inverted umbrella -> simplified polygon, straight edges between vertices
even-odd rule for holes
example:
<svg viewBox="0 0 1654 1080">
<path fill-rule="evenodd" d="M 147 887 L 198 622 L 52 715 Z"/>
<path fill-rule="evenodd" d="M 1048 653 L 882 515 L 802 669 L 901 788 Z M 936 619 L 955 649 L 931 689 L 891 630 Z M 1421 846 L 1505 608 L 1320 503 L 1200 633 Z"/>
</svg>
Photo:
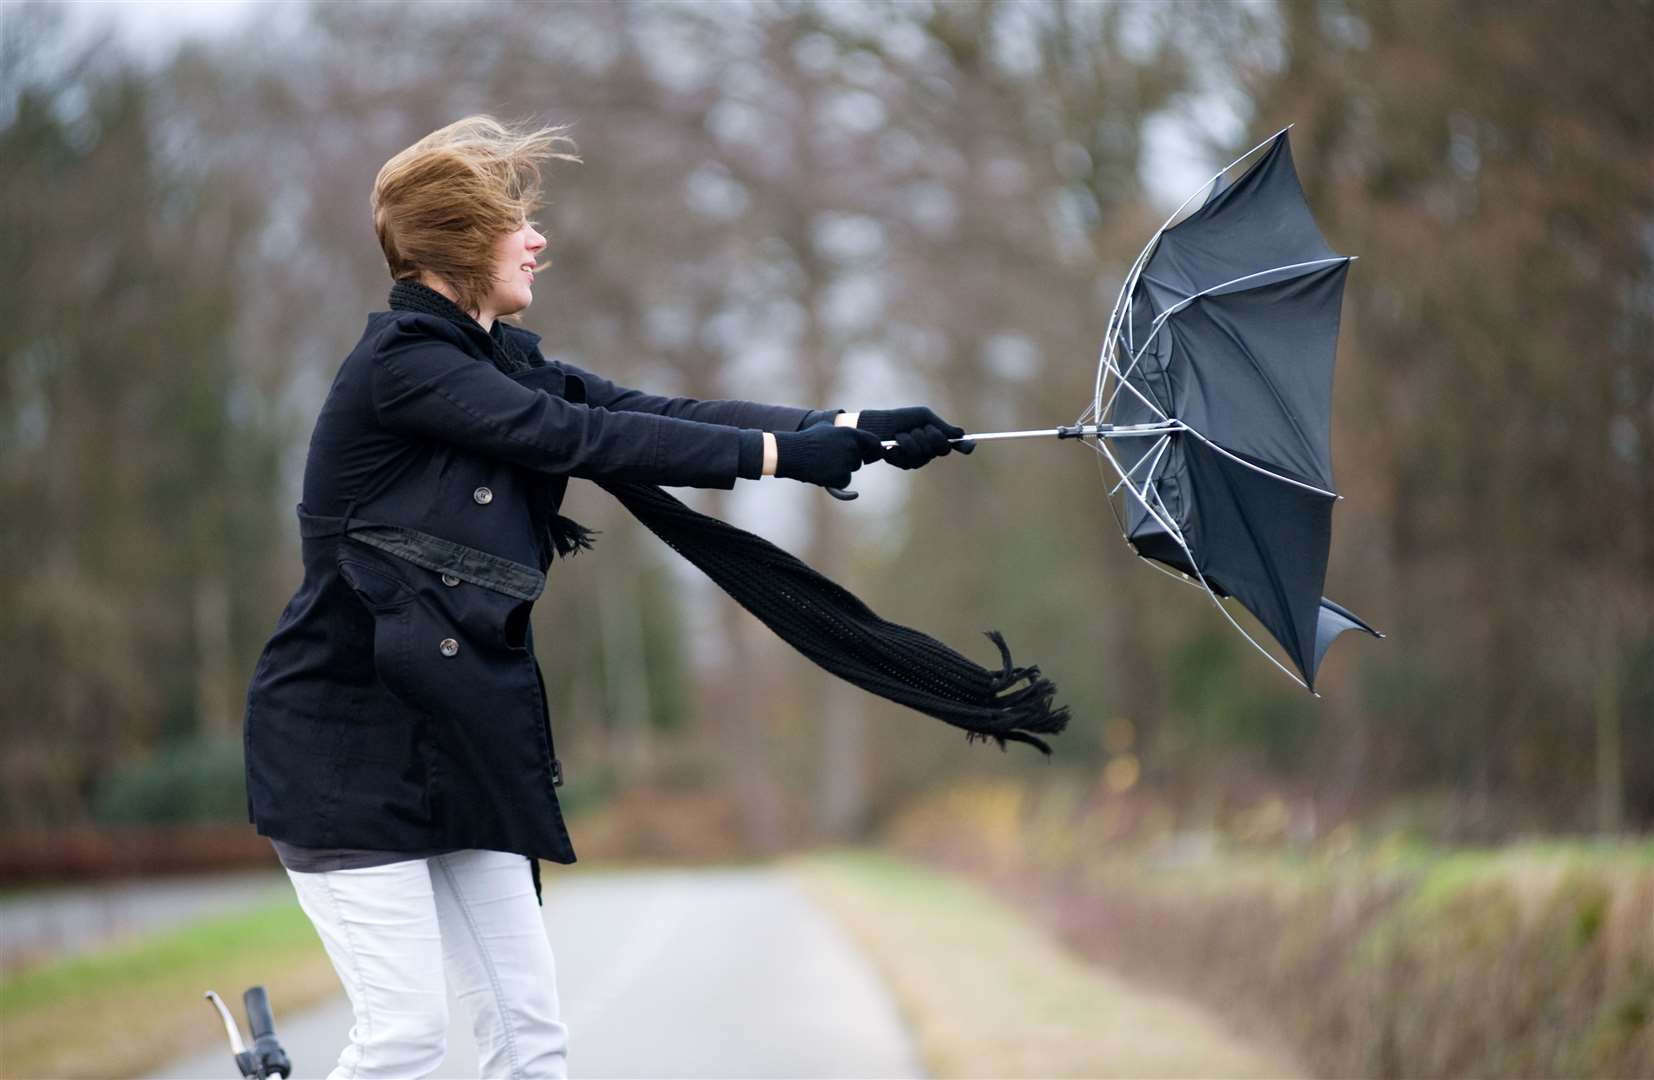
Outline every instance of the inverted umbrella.
<svg viewBox="0 0 1654 1080">
<path fill-rule="evenodd" d="M 968 434 L 972 440 L 1045 436 L 1080 439 L 1098 451 L 1125 538 L 1139 556 L 1204 590 L 1230 623 L 1281 670 L 1312 692 L 1317 669 L 1333 639 L 1352 628 L 1383 637 L 1352 612 L 1323 597 L 1335 494 L 1330 459 L 1331 385 L 1345 276 L 1352 258 L 1331 252 L 1312 217 L 1292 162 L 1286 129 L 1229 164 L 1180 206 L 1148 242 L 1126 276 L 1107 326 L 1091 403 L 1072 426 L 1046 430 Z M 1254 639 L 1220 601 L 1231 596 L 1255 616 L 1286 653 L 1290 669 Z M 1257 158 L 1232 184 L 1224 184 L 1225 175 L 1255 154 Z M 1197 210 L 1177 220 L 1202 190 L 1209 193 Z"/>
</svg>

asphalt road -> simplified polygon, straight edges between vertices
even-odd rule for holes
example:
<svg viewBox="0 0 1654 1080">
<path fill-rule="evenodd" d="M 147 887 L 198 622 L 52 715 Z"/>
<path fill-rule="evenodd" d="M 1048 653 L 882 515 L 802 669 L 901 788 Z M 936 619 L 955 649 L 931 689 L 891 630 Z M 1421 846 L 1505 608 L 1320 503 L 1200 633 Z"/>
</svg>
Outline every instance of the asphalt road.
<svg viewBox="0 0 1654 1080">
<path fill-rule="evenodd" d="M 668 1077 L 923 1077 L 923 1069 L 886 988 L 846 933 L 781 871 L 766 868 L 560 873 L 553 864 L 543 864 L 545 918 L 556 961 L 559 994 L 570 1039 L 571 1078 Z M 342 992 L 325 1005 L 289 1016 L 275 1003 L 277 1030 L 300 1078 L 325 1077 L 348 1040 L 352 1013 Z M 438 1078 L 476 1078 L 477 1054 L 466 1011 L 451 990 L 448 1056 Z M 235 1070 L 226 1048 L 168 1065 L 152 1074 L 153 1080 L 232 1077 Z"/>
</svg>

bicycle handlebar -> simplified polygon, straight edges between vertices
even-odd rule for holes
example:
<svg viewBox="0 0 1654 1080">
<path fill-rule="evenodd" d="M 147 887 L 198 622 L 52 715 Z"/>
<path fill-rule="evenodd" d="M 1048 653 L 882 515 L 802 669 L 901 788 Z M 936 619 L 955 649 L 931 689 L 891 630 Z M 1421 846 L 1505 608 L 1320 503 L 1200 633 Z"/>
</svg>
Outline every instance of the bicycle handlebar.
<svg viewBox="0 0 1654 1080">
<path fill-rule="evenodd" d="M 217 1010 L 224 1023 L 228 1040 L 237 1065 L 243 1077 L 265 1080 L 277 1074 L 285 1080 L 291 1075 L 292 1069 L 288 1056 L 276 1038 L 273 1017 L 265 988 L 257 984 L 244 992 L 243 999 L 253 1043 L 250 1050 L 243 1045 L 235 1019 L 214 991 L 208 989 L 204 996 Z"/>
<path fill-rule="evenodd" d="M 261 984 L 250 988 L 244 992 L 244 1006 L 248 1016 L 249 1030 L 254 1042 L 252 1053 L 262 1067 L 261 1076 L 267 1076 L 272 1072 L 279 1072 L 284 1079 L 291 1074 L 291 1064 L 275 1035 L 275 1026 L 266 990 Z"/>
</svg>

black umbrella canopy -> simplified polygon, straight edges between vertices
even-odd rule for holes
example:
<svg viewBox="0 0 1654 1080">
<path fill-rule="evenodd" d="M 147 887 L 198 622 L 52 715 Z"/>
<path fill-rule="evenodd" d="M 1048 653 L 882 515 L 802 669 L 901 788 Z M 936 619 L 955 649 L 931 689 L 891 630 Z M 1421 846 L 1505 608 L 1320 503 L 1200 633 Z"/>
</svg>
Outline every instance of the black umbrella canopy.
<svg viewBox="0 0 1654 1080">
<path fill-rule="evenodd" d="M 1283 131 L 1232 185 L 1216 182 L 1203 206 L 1158 236 L 1129 293 L 1116 364 L 1123 379 L 1111 418 L 1115 426 L 1171 423 L 1173 429 L 1154 439 L 1119 440 L 1133 482 L 1125 529 L 1137 553 L 1203 582 L 1217 596 L 1232 596 L 1257 617 L 1286 653 L 1309 690 L 1330 642 L 1346 629 L 1374 630 L 1347 610 L 1323 598 L 1334 501 L 1330 440 L 1332 374 L 1348 258 L 1332 252 L 1313 220 L 1293 165 L 1288 137 Z"/>
</svg>

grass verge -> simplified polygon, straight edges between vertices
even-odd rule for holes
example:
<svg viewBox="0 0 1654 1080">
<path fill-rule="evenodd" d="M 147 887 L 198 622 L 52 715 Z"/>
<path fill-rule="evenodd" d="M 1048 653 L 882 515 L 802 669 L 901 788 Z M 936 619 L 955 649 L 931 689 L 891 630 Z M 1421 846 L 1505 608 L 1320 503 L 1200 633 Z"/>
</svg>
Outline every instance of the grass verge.
<svg viewBox="0 0 1654 1080">
<path fill-rule="evenodd" d="M 1075 957 L 1010 907 L 965 880 L 877 850 L 842 849 L 786 858 L 782 865 L 857 937 L 893 991 L 929 1074 L 935 1077 L 1279 1077 L 1304 1074 L 1284 1055 L 1243 1041 L 1202 1010 L 1182 1000 L 1132 986 Z"/>
<path fill-rule="evenodd" d="M 1654 1077 L 1654 846 L 1647 841 L 1522 843 L 1495 850 L 1435 849 L 1393 834 L 1363 838 L 1342 824 L 1313 846 L 1250 841 L 1214 830 L 1175 832 L 1170 821 L 1136 831 L 1121 827 L 1139 807 L 1059 781 L 1037 786 L 994 780 L 965 782 L 920 796 L 890 824 L 890 843 L 908 857 L 966 877 L 1029 912 L 1080 955 L 1146 983 L 1198 1001 L 1239 1028 L 1272 1030 L 1317 1075 L 1391 1077 Z"/>
<path fill-rule="evenodd" d="M 82 1078 L 138 1075 L 171 1058 L 221 1045 L 227 1076 L 235 1070 L 221 1022 L 202 994 L 212 988 L 229 1004 L 246 1036 L 240 993 L 251 984 L 266 986 L 279 1024 L 281 1016 L 339 992 L 339 983 L 314 929 L 295 901 L 287 900 L 230 915 L 211 918 L 128 945 L 26 971 L 0 983 L 0 1076 L 15 1078 Z"/>
</svg>

